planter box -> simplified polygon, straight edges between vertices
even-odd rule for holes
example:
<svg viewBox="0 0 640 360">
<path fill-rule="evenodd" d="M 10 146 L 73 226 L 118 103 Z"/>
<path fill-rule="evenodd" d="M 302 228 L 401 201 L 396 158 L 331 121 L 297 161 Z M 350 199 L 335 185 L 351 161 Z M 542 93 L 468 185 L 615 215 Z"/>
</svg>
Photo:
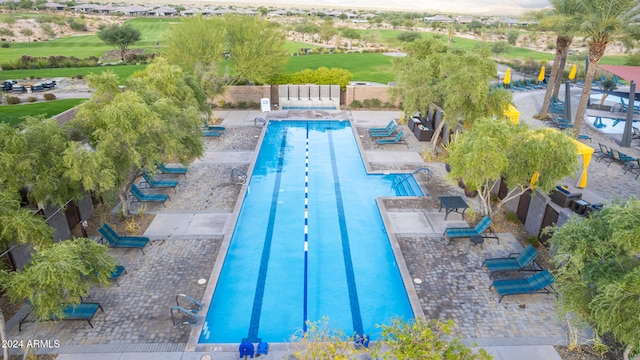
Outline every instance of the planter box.
<svg viewBox="0 0 640 360">
<path fill-rule="evenodd" d="M 431 141 L 432 138 L 434 133 L 432 130 L 422 130 L 417 126 L 416 125 L 413 131 L 415 137 L 420 141 Z"/>
</svg>

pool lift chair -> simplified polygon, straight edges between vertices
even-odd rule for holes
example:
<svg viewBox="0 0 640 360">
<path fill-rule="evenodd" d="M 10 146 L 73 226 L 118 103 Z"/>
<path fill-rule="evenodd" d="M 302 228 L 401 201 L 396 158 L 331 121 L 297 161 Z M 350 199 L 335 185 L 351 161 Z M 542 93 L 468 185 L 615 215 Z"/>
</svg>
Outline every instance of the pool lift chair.
<svg viewBox="0 0 640 360">
<path fill-rule="evenodd" d="M 177 294 L 176 297 L 176 305 L 171 307 L 171 315 L 173 323 L 174 328 L 180 326 L 178 327 L 182 328 L 186 325 L 192 325 L 197 323 L 198 318 L 197 316 L 198 312 L 202 310 L 203 306 L 201 303 L 185 294 Z M 179 301 L 180 297 L 190 302 L 189 308 L 181 306 Z"/>
</svg>

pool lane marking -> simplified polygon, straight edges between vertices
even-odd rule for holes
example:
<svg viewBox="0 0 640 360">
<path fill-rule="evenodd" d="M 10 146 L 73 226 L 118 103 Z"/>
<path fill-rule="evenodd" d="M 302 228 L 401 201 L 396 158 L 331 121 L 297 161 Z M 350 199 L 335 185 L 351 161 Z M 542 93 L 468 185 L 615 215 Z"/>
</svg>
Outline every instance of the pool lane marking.
<svg viewBox="0 0 640 360">
<path fill-rule="evenodd" d="M 243 341 L 248 341 L 253 343 L 261 341 L 258 337 L 259 327 L 267 273 L 275 222 L 277 206 L 285 154 L 287 134 L 287 128 L 284 128 L 283 136 L 280 149 L 274 187 L 266 232 L 265 241 L 262 253 L 253 304 L 249 327 L 248 336 Z"/>
<path fill-rule="evenodd" d="M 354 271 L 347 228 L 345 217 L 344 206 L 340 187 L 340 183 L 331 129 L 327 130 L 332 168 L 336 201 L 340 231 L 341 235 L 343 253 L 349 297 L 353 326 L 355 333 L 361 336 L 364 335 L 363 325 L 355 280 L 355 275 Z"/>
<path fill-rule="evenodd" d="M 303 330 L 306 334 L 307 329 L 308 309 L 308 186 L 309 164 L 309 124 L 307 121 L 306 128 L 305 159 L 305 178 L 304 223 L 304 254 L 303 295 Z"/>
</svg>

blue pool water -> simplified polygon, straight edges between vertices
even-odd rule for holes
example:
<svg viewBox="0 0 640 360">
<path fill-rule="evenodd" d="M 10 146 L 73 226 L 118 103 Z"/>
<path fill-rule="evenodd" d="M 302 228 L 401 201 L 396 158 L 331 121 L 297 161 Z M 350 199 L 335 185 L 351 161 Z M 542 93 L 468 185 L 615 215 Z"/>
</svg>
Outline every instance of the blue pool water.
<svg viewBox="0 0 640 360">
<path fill-rule="evenodd" d="M 340 329 L 347 334 L 367 334 L 373 338 L 379 331 L 375 326 L 398 316 L 408 319 L 414 316 L 375 201 L 376 197 L 412 194 L 423 195 L 411 175 L 399 186 L 392 186 L 407 175 L 367 175 L 349 121 L 271 121 L 267 129 L 212 300 L 200 338 L 200 343 L 237 343 L 243 340 L 274 342 L 288 341 L 295 331 L 303 328 L 305 320 L 316 321 L 326 317 L 333 328 Z"/>
</svg>

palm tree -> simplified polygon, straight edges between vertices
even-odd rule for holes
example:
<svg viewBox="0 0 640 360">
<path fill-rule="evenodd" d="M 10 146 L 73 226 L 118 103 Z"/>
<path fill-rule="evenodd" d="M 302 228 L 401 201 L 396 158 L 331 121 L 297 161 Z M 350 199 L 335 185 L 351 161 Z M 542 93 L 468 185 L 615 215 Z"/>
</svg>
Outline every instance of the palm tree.
<svg viewBox="0 0 640 360">
<path fill-rule="evenodd" d="M 637 34 L 640 27 L 640 0 L 580 0 L 580 11 L 585 18 L 580 29 L 590 41 L 589 52 L 589 65 L 585 78 L 585 82 L 578 107 L 574 127 L 575 131 L 574 138 L 579 135 L 583 122 L 597 65 L 604 54 L 607 46 L 614 38 Z"/>
<path fill-rule="evenodd" d="M 561 77 L 563 70 L 560 65 L 565 63 L 569 48 L 572 42 L 573 36 L 579 29 L 581 24 L 578 17 L 579 15 L 578 6 L 579 0 L 550 0 L 553 7 L 550 13 L 545 14 L 540 23 L 541 28 L 551 30 L 557 33 L 556 46 L 556 53 L 551 71 L 548 85 L 545 94 L 543 105 L 539 115 L 540 118 L 546 118 L 554 85 L 557 86 L 557 79 Z"/>
</svg>

